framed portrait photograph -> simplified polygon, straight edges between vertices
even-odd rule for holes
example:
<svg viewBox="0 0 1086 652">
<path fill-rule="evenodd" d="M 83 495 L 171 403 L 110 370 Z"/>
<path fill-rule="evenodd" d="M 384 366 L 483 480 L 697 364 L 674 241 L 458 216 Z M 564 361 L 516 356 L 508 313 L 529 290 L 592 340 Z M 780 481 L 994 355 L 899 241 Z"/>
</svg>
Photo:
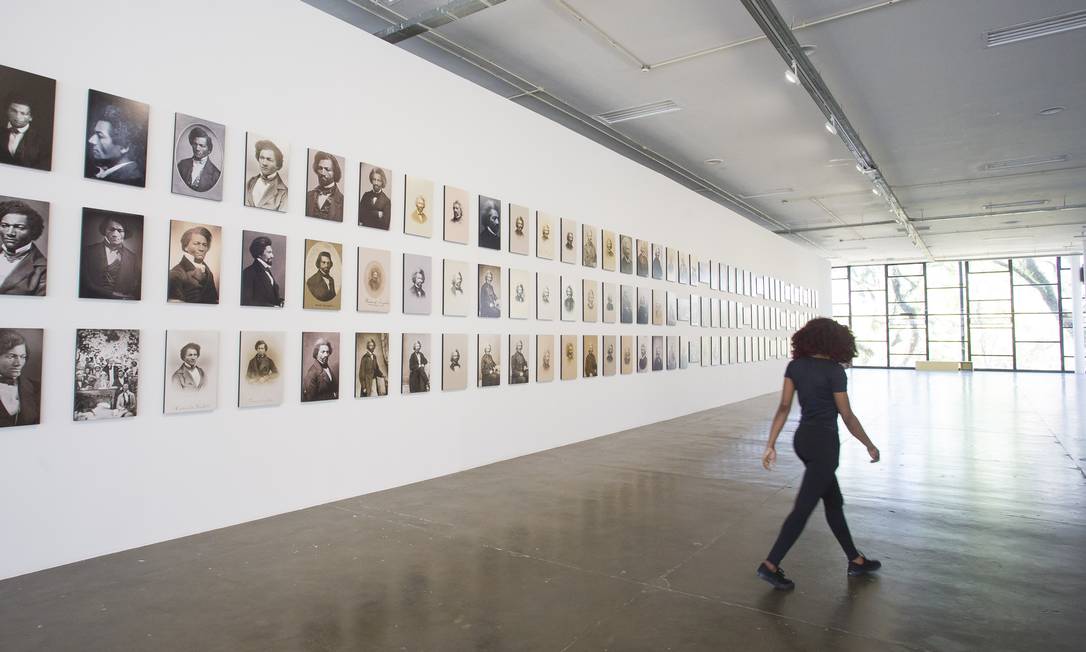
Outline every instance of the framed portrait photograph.
<svg viewBox="0 0 1086 652">
<path fill-rule="evenodd" d="M 620 247 L 619 272 L 632 275 L 635 271 L 634 240 L 631 236 L 621 235 L 619 239 Z"/>
<path fill-rule="evenodd" d="M 651 250 L 651 243 L 645 240 L 637 239 L 637 245 L 636 272 L 638 276 L 646 277 L 650 277 Z"/>
<path fill-rule="evenodd" d="M 651 336 L 637 336 L 637 373 L 644 373 L 651 370 Z"/>
<path fill-rule="evenodd" d="M 47 288 L 48 229 L 51 206 L 48 202 L 4 196 L 0 196 L 0 245 L 7 274 L 0 279 L 0 295 L 45 296 Z"/>
<path fill-rule="evenodd" d="M 167 292 L 167 301 L 171 303 L 219 304 L 219 288 L 218 281 L 220 277 L 222 230 L 221 226 L 170 220 L 169 265 Z"/>
<path fill-rule="evenodd" d="M 558 319 L 560 298 L 559 280 L 557 275 L 540 272 L 536 276 L 536 288 L 537 296 L 536 311 L 537 319 L 543 321 L 553 321 Z"/>
<path fill-rule="evenodd" d="M 359 183 L 358 226 L 389 231 L 392 213 L 392 205 L 391 201 L 392 191 L 391 183 L 393 178 L 392 170 L 362 161 L 359 166 Z"/>
<path fill-rule="evenodd" d="M 558 226 L 556 217 L 541 211 L 537 211 L 536 230 L 537 235 L 536 256 L 541 259 L 554 260 L 556 256 L 556 243 L 558 236 L 557 230 Z"/>
<path fill-rule="evenodd" d="M 652 371 L 659 371 L 664 370 L 664 336 L 652 336 Z"/>
<path fill-rule="evenodd" d="M 225 157 L 225 125 L 180 113 L 175 113 L 173 156 L 171 170 L 171 189 L 172 193 L 218 201 L 223 201 L 223 186 L 222 173 Z"/>
<path fill-rule="evenodd" d="M 467 388 L 468 374 L 469 346 L 467 334 L 447 334 L 442 334 L 442 391 L 459 391 Z"/>
<path fill-rule="evenodd" d="M 666 351 L 666 370 L 674 370 L 679 368 L 679 336 L 667 336 L 665 341 Z"/>
<path fill-rule="evenodd" d="M 683 293 L 678 293 L 676 297 L 676 310 L 677 322 L 685 324 L 689 324 L 690 320 L 690 301 L 688 296 Z"/>
<path fill-rule="evenodd" d="M 282 235 L 256 231 L 242 230 L 242 259 L 240 305 L 260 307 L 283 307 L 285 302 L 287 237 Z"/>
<path fill-rule="evenodd" d="M 689 258 L 689 284 L 695 287 L 698 285 L 699 271 L 699 261 L 697 257 L 690 253 Z"/>
<path fill-rule="evenodd" d="M 698 265 L 699 275 L 699 283 L 702 285 L 710 285 L 711 279 L 711 261 L 707 259 L 699 259 Z"/>
<path fill-rule="evenodd" d="M 659 280 L 663 280 L 665 276 L 663 245 L 656 243 L 651 247 L 652 257 L 651 269 L 652 273 L 652 278 Z"/>
<path fill-rule="evenodd" d="M 307 152 L 307 172 L 305 216 L 335 222 L 343 222 L 345 197 L 342 191 L 345 182 L 343 174 L 346 164 L 345 158 L 325 151 L 309 148 Z"/>
<path fill-rule="evenodd" d="M 652 289 L 652 321 L 653 325 L 661 326 L 665 324 L 665 291 L 657 289 Z"/>
<path fill-rule="evenodd" d="M 430 392 L 430 359 L 433 354 L 431 347 L 431 335 L 420 333 L 404 333 L 402 337 L 401 356 L 401 393 L 406 395 Z"/>
<path fill-rule="evenodd" d="M 388 332 L 355 332 L 354 398 L 384 397 L 388 395 L 390 374 L 389 355 L 390 338 Z"/>
<path fill-rule="evenodd" d="M 702 283 L 709 285 L 710 289 L 714 290 L 718 289 L 718 275 L 715 273 L 717 265 L 710 259 L 701 261 L 702 273 L 701 272 Z"/>
<path fill-rule="evenodd" d="M 707 367 L 712 365 L 712 360 L 711 341 L 709 336 L 700 336 L 701 344 L 701 367 Z"/>
<path fill-rule="evenodd" d="M 509 204 L 509 232 L 508 249 L 510 253 L 522 255 L 529 255 L 531 226 L 530 221 L 530 213 L 529 208 L 515 204 Z"/>
<path fill-rule="evenodd" d="M 634 323 L 635 309 L 636 300 L 635 293 L 635 287 L 628 285 L 620 285 L 620 322 L 624 324 L 630 324 Z"/>
<path fill-rule="evenodd" d="M 165 361 L 166 376 L 164 386 L 163 412 L 167 414 L 213 410 L 217 408 L 218 390 L 218 380 L 222 358 L 219 354 L 219 332 L 215 331 L 168 330 L 166 334 Z"/>
<path fill-rule="evenodd" d="M 444 185 L 443 237 L 445 241 L 461 244 L 468 244 L 470 233 L 470 221 L 469 217 L 470 199 L 469 193 L 465 190 L 451 186 Z"/>
<path fill-rule="evenodd" d="M 636 313 L 637 323 L 644 325 L 649 324 L 651 319 L 651 289 L 639 286 L 637 289 L 637 311 Z"/>
<path fill-rule="evenodd" d="M 405 180 L 404 219 L 404 233 L 406 234 L 429 238 L 433 235 L 433 208 L 434 183 L 430 180 L 418 177 L 407 176 Z"/>
<path fill-rule="evenodd" d="M 605 282 L 602 284 L 603 292 L 602 323 L 617 323 L 620 303 L 618 285 L 614 283 L 609 283 Z"/>
<path fill-rule="evenodd" d="M 501 347 L 502 336 L 491 334 L 479 334 L 477 348 L 479 357 L 478 366 L 477 387 L 484 387 L 497 386 L 501 384 L 501 376 L 502 372 L 500 364 L 502 358 Z"/>
<path fill-rule="evenodd" d="M 666 263 L 666 271 L 665 276 L 667 281 L 673 282 L 677 282 L 677 252 L 674 248 L 666 247 L 665 249 Z"/>
<path fill-rule="evenodd" d="M 288 212 L 289 158 L 289 145 L 282 141 L 247 132 L 243 194 L 243 202 L 245 206 L 280 212 Z"/>
<path fill-rule="evenodd" d="M 528 361 L 529 351 L 529 336 L 524 334 L 511 334 L 509 337 L 509 350 L 510 354 L 509 363 L 509 384 L 513 385 L 520 384 L 527 384 L 530 380 L 530 370 Z"/>
<path fill-rule="evenodd" d="M 6 143 L 0 144 L 0 163 L 47 171 L 51 169 L 53 142 L 56 80 L 7 66 L 0 65 L 0 98 L 4 98 L 4 112 L 8 134 Z"/>
<path fill-rule="evenodd" d="M 582 266 L 594 268 L 598 266 L 599 258 L 599 253 L 596 240 L 597 229 L 594 225 L 582 224 Z"/>
<path fill-rule="evenodd" d="M 604 230 L 602 232 L 602 252 L 601 267 L 606 271 L 616 271 L 618 262 L 618 253 L 619 249 L 616 232 Z"/>
<path fill-rule="evenodd" d="M 577 264 L 577 225 L 576 221 L 565 218 L 560 218 L 561 234 L 560 259 L 562 263 Z"/>
<path fill-rule="evenodd" d="M 635 337 L 624 335 L 620 337 L 620 349 L 621 353 L 620 370 L 621 374 L 630 374 L 634 373 L 635 365 L 634 361 L 635 357 Z"/>
<path fill-rule="evenodd" d="M 678 336 L 678 350 L 677 354 L 678 358 L 679 369 L 684 369 L 688 368 L 688 344 L 689 338 L 682 336 Z"/>
<path fill-rule="evenodd" d="M 444 316 L 467 317 L 470 313 L 472 295 L 465 291 L 470 288 L 470 267 L 467 262 L 444 259 L 443 264 L 443 300 L 442 307 Z"/>
<path fill-rule="evenodd" d="M 689 282 L 688 255 L 680 250 L 676 250 L 677 270 L 677 282 L 682 285 L 687 285 Z"/>
<path fill-rule="evenodd" d="M 560 339 L 561 355 L 561 380 L 572 380 L 578 378 L 580 363 L 580 359 L 578 355 L 578 337 L 575 335 L 562 335 Z"/>
<path fill-rule="evenodd" d="M 673 326 L 677 324 L 677 307 L 678 299 L 676 293 L 671 291 L 666 291 L 666 324 L 669 326 Z"/>
<path fill-rule="evenodd" d="M 586 279 L 582 281 L 582 320 L 589 323 L 594 323 L 599 321 L 600 307 L 600 297 L 598 296 L 600 289 L 600 285 L 597 281 Z"/>
<path fill-rule="evenodd" d="M 405 253 L 403 257 L 403 312 L 407 314 L 428 315 L 432 313 L 432 257 Z"/>
<path fill-rule="evenodd" d="M 700 318 L 701 312 L 701 300 L 699 296 L 692 293 L 689 297 L 689 309 L 690 325 L 693 327 L 698 327 L 702 324 Z"/>
<path fill-rule="evenodd" d="M 720 336 L 713 335 L 709 337 L 710 342 L 711 358 L 711 366 L 718 366 L 721 364 L 720 347 Z"/>
<path fill-rule="evenodd" d="M 534 296 L 535 292 L 533 284 L 533 274 L 529 271 L 509 269 L 509 318 L 514 319 L 529 319 L 531 315 L 531 306 L 530 297 Z"/>
<path fill-rule="evenodd" d="M 0 383 L 5 387 L 0 393 L 0 428 L 40 424 L 42 400 L 41 390 L 44 329 L 0 328 Z"/>
<path fill-rule="evenodd" d="M 502 200 L 479 194 L 478 201 L 478 247 L 496 250 L 501 250 L 502 216 Z"/>
<path fill-rule="evenodd" d="M 580 318 L 577 299 L 580 293 L 577 280 L 569 276 L 561 276 L 561 321 L 576 321 Z"/>
<path fill-rule="evenodd" d="M 138 416 L 138 393 L 140 362 L 140 331 L 127 329 L 77 329 L 74 383 L 74 421 L 111 419 Z"/>
<path fill-rule="evenodd" d="M 693 337 L 687 339 L 688 350 L 687 353 L 689 364 L 695 366 L 700 366 L 701 362 L 701 357 L 700 353 L 701 349 L 700 337 Z"/>
<path fill-rule="evenodd" d="M 79 298 L 139 301 L 141 297 L 143 242 L 143 216 L 83 207 L 82 215 L 82 230 L 80 256 Z"/>
<path fill-rule="evenodd" d="M 711 315 L 712 301 L 710 297 L 702 296 L 700 299 L 700 323 L 701 327 L 706 328 L 711 327 Z"/>
<path fill-rule="evenodd" d="M 146 187 L 147 138 L 149 121 L 149 105 L 133 100 L 91 89 L 88 93 L 88 106 L 86 130 L 84 176 L 86 178 L 139 187 Z"/>
<path fill-rule="evenodd" d="M 306 239 L 304 261 L 303 308 L 308 309 L 337 310 L 341 309 L 342 272 L 343 268 L 342 247 L 340 243 Z"/>
<path fill-rule="evenodd" d="M 358 247 L 358 253 L 356 310 L 360 312 L 389 313 L 390 307 L 391 253 L 387 250 Z"/>
<path fill-rule="evenodd" d="M 536 336 L 536 383 L 551 382 L 554 380 L 554 367 L 555 363 L 554 352 L 555 339 L 554 335 L 548 334 Z"/>
<path fill-rule="evenodd" d="M 492 265 L 478 264 L 478 318 L 501 318 L 502 294 L 501 282 L 502 278 L 501 267 Z"/>
<path fill-rule="evenodd" d="M 582 348 L 583 354 L 582 374 L 584 378 L 593 378 L 598 376 L 598 344 L 599 338 L 594 335 L 584 335 Z"/>
<path fill-rule="evenodd" d="M 617 374 L 619 354 L 617 339 L 615 336 L 604 335 L 602 339 L 603 363 L 603 376 L 613 376 Z"/>
<path fill-rule="evenodd" d="M 340 334 L 336 332 L 302 332 L 301 403 L 334 400 L 339 398 L 339 355 Z"/>
<path fill-rule="evenodd" d="M 238 401 L 238 408 L 278 406 L 283 403 L 285 383 L 281 370 L 286 354 L 286 342 L 285 333 L 278 331 L 241 331 L 239 336 Z"/>
</svg>

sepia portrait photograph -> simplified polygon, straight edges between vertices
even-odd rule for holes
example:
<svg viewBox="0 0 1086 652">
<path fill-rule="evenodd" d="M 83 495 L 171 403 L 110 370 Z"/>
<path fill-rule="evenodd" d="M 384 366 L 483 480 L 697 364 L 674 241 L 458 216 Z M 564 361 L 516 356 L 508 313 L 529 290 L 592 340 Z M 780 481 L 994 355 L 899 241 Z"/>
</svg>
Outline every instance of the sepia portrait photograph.
<svg viewBox="0 0 1086 652">
<path fill-rule="evenodd" d="M 509 337 L 509 350 L 510 354 L 509 363 L 509 384 L 525 384 L 529 382 L 530 378 L 530 370 L 528 361 L 529 351 L 529 336 L 522 334 L 511 334 Z"/>
<path fill-rule="evenodd" d="M 354 398 L 384 397 L 388 395 L 389 387 L 389 349 L 390 341 L 388 332 L 359 332 L 355 334 Z"/>
<path fill-rule="evenodd" d="M 583 338 L 583 347 L 582 345 L 583 357 L 582 374 L 584 378 L 591 378 L 599 376 L 598 344 L 599 338 L 594 335 L 585 335 Z"/>
<path fill-rule="evenodd" d="M 307 153 L 307 173 L 305 215 L 314 218 L 337 222 L 343 222 L 344 205 L 345 199 L 342 191 L 345 183 L 343 173 L 346 163 L 345 158 L 325 151 L 308 148 Z"/>
<path fill-rule="evenodd" d="M 50 208 L 49 202 L 4 196 L 0 196 L 0 248 L 3 254 L 3 264 L 0 268 L 0 295 L 45 296 L 47 288 L 48 229 Z"/>
<path fill-rule="evenodd" d="M 391 256 L 389 250 L 373 249 L 359 246 L 358 251 L 356 311 L 361 312 L 388 313 L 390 309 Z"/>
<path fill-rule="evenodd" d="M 285 384 L 281 370 L 286 352 L 286 340 L 285 333 L 276 331 L 241 331 L 239 339 L 238 400 L 238 408 L 277 406 L 283 403 Z"/>
<path fill-rule="evenodd" d="M 470 222 L 469 218 L 470 196 L 467 191 L 447 185 L 444 188 L 444 218 L 443 237 L 445 241 L 468 245 L 470 234 Z"/>
<path fill-rule="evenodd" d="M 597 245 L 596 236 L 598 232 L 596 227 L 591 225 L 582 224 L 582 262 L 583 266 L 594 268 L 598 266 L 599 256 L 599 249 Z"/>
<path fill-rule="evenodd" d="M 536 276 L 537 284 L 536 291 L 537 295 L 536 312 L 536 319 L 543 321 L 553 321 L 558 319 L 559 288 L 557 275 L 540 272 Z"/>
<path fill-rule="evenodd" d="M 536 382 L 539 383 L 553 381 L 555 376 L 554 366 L 556 362 L 554 355 L 555 338 L 553 334 L 536 335 Z"/>
<path fill-rule="evenodd" d="M 219 367 L 221 359 L 219 352 L 219 331 L 179 331 L 169 330 L 166 334 L 165 378 L 163 412 L 167 414 L 213 410 L 217 408 Z"/>
<path fill-rule="evenodd" d="M 301 403 L 334 400 L 339 398 L 339 369 L 340 355 L 339 351 L 340 337 L 339 332 L 303 332 L 301 347 L 302 358 L 301 369 Z"/>
<path fill-rule="evenodd" d="M 666 336 L 666 369 L 671 370 L 679 369 L 679 336 Z"/>
<path fill-rule="evenodd" d="M 403 312 L 407 314 L 430 315 L 432 308 L 432 257 L 405 253 L 403 257 Z"/>
<path fill-rule="evenodd" d="M 245 167 L 243 193 L 243 202 L 245 206 L 281 212 L 288 212 L 289 146 L 285 143 L 247 132 L 246 136 Z"/>
<path fill-rule="evenodd" d="M 478 318 L 501 318 L 501 298 L 502 294 L 501 281 L 502 276 L 500 266 L 478 264 Z"/>
<path fill-rule="evenodd" d="M 652 278 L 659 280 L 663 280 L 665 275 L 663 246 L 657 243 L 652 245 L 651 251 L 652 259 L 651 266 Z"/>
<path fill-rule="evenodd" d="M 561 321 L 577 321 L 580 317 L 577 298 L 580 294 L 578 285 L 576 279 L 568 276 L 561 276 Z"/>
<path fill-rule="evenodd" d="M 39 424 L 41 419 L 41 385 L 44 333 L 43 329 L 0 328 L 0 382 L 3 386 L 0 390 L 0 428 Z"/>
<path fill-rule="evenodd" d="M 79 285 L 79 298 L 139 301 L 141 297 L 143 245 L 143 216 L 84 207 L 82 213 Z"/>
<path fill-rule="evenodd" d="M 627 324 L 631 324 L 635 321 L 634 317 L 636 308 L 635 290 L 634 286 L 626 285 L 620 285 L 620 323 Z"/>
<path fill-rule="evenodd" d="M 639 286 L 637 289 L 637 306 L 636 319 L 638 324 L 649 324 L 651 319 L 651 289 Z"/>
<path fill-rule="evenodd" d="M 145 187 L 146 175 L 147 138 L 149 119 L 149 105 L 140 102 L 91 89 L 88 93 L 88 108 L 86 129 L 84 177 L 132 186 Z"/>
<path fill-rule="evenodd" d="M 225 125 L 180 113 L 175 113 L 174 144 L 171 171 L 171 188 L 173 193 L 217 201 L 221 201 L 223 197 L 222 171 L 224 166 Z"/>
<path fill-rule="evenodd" d="M 208 224 L 198 224 L 176 220 L 170 220 L 169 263 L 167 290 L 167 301 L 173 303 L 219 304 L 219 285 L 221 257 L 222 227 Z"/>
<path fill-rule="evenodd" d="M 652 289 L 652 321 L 653 325 L 661 326 L 665 324 L 665 298 L 666 294 L 664 290 Z"/>
<path fill-rule="evenodd" d="M 430 392 L 430 358 L 432 354 L 430 334 L 404 333 L 402 337 L 401 356 L 401 393 L 406 395 L 426 392 Z"/>
<path fill-rule="evenodd" d="M 96 329 L 77 329 L 74 383 L 74 421 L 81 421 L 133 417 L 138 414 L 138 382 L 139 378 L 140 330 Z"/>
<path fill-rule="evenodd" d="M 499 199 L 478 195 L 478 243 L 479 247 L 497 250 L 501 250 L 502 212 L 502 203 Z"/>
<path fill-rule="evenodd" d="M 653 371 L 659 371 L 664 370 L 664 336 L 652 336 L 652 367 Z"/>
<path fill-rule="evenodd" d="M 677 250 L 671 247 L 665 247 L 666 267 L 666 271 L 665 275 L 667 281 L 677 282 Z"/>
<path fill-rule="evenodd" d="M 678 345 L 678 355 L 679 369 L 688 369 L 688 358 L 689 338 L 683 336 L 679 336 Z"/>
<path fill-rule="evenodd" d="M 391 199 L 392 193 L 391 183 L 393 178 L 391 170 L 378 166 L 363 162 L 359 165 L 359 186 L 358 225 L 388 231 L 390 227 L 392 211 Z"/>
<path fill-rule="evenodd" d="M 501 362 L 502 358 L 501 345 L 502 335 L 478 334 L 477 350 L 479 357 L 478 364 L 477 387 L 484 387 L 497 386 L 501 384 Z"/>
<path fill-rule="evenodd" d="M 556 256 L 556 242 L 558 237 L 557 228 L 557 218 L 541 211 L 537 211 L 536 229 L 537 235 L 536 255 L 539 258 L 550 260 L 554 260 Z"/>
<path fill-rule="evenodd" d="M 467 262 L 444 259 L 443 264 L 443 300 L 442 307 L 444 316 L 467 317 L 470 313 L 472 295 L 465 291 L 471 287 L 470 278 L 470 266 Z"/>
<path fill-rule="evenodd" d="M 633 274 L 635 270 L 634 239 L 631 236 L 621 235 L 619 239 L 620 250 L 619 271 L 626 274 Z"/>
<path fill-rule="evenodd" d="M 681 251 L 676 250 L 677 266 L 677 282 L 682 285 L 686 285 L 689 283 L 688 264 L 688 255 Z"/>
<path fill-rule="evenodd" d="M 285 300 L 285 286 L 287 240 L 286 236 L 271 233 L 243 230 L 241 257 L 242 262 L 241 277 L 240 305 L 260 307 L 283 307 Z"/>
<path fill-rule="evenodd" d="M 613 376 L 617 374 L 619 354 L 616 337 L 604 335 L 602 339 L 602 376 Z"/>
<path fill-rule="evenodd" d="M 533 282 L 533 274 L 529 271 L 509 269 L 509 318 L 514 319 L 529 319 L 531 315 L 531 299 L 535 293 Z"/>
<path fill-rule="evenodd" d="M 561 335 L 560 340 L 561 366 L 561 380 L 568 380 L 577 379 L 579 374 L 579 369 L 581 362 L 578 352 L 578 336 L 574 335 Z"/>
<path fill-rule="evenodd" d="M 692 337 L 687 340 L 688 349 L 687 352 L 687 357 L 690 365 L 696 366 L 700 366 L 701 362 L 701 343 L 699 337 Z"/>
<path fill-rule="evenodd" d="M 449 334 L 442 334 L 442 391 L 459 391 L 467 388 L 468 376 L 469 347 L 468 334 Z"/>
<path fill-rule="evenodd" d="M 42 170 L 51 170 L 56 80 L 0 64 L 0 96 L 4 100 L 7 140 L 0 148 L 0 163 Z"/>
<path fill-rule="evenodd" d="M 341 306 L 341 292 L 343 264 L 342 259 L 342 245 L 338 243 L 306 239 L 304 261 L 303 309 L 339 310 Z"/>
<path fill-rule="evenodd" d="M 577 225 L 576 221 L 561 217 L 560 222 L 561 231 L 560 236 L 560 259 L 562 263 L 577 264 Z"/>
<path fill-rule="evenodd" d="M 584 322 L 594 323 L 599 321 L 600 309 L 600 285 L 597 281 L 586 279 L 582 281 L 582 318 Z"/>
<path fill-rule="evenodd" d="M 509 232 L 508 249 L 511 254 L 529 255 L 530 245 L 529 239 L 531 231 L 530 220 L 530 210 L 526 207 L 514 204 L 509 204 Z"/>
<path fill-rule="evenodd" d="M 647 336 L 637 336 L 637 341 L 636 364 L 638 373 L 643 373 L 651 370 L 651 337 Z"/>
<path fill-rule="evenodd" d="M 618 258 L 618 241 L 617 236 L 613 231 L 602 230 L 601 255 L 601 265 L 603 270 L 610 271 L 616 271 Z"/>
<path fill-rule="evenodd" d="M 637 275 L 644 277 L 650 277 L 651 250 L 651 245 L 648 241 L 637 239 L 636 270 Z"/>
<path fill-rule="evenodd" d="M 624 335 L 620 337 L 620 370 L 621 374 L 630 374 L 634 373 L 635 366 L 634 359 L 635 337 Z"/>
<path fill-rule="evenodd" d="M 407 176 L 405 181 L 404 208 L 404 233 L 406 234 L 429 238 L 433 236 L 433 207 L 434 183 L 427 179 L 416 177 Z"/>
</svg>

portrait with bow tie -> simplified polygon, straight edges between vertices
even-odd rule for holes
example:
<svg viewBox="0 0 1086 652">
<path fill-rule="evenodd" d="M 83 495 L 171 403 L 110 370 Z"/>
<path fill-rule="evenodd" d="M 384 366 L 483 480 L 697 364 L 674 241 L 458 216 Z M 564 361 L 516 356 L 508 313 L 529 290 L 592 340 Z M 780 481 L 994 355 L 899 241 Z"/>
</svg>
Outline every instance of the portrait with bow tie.
<svg viewBox="0 0 1086 652">
<path fill-rule="evenodd" d="M 3 114 L 0 122 L 5 128 L 3 137 L 0 141 L 0 163 L 43 170 L 51 170 L 55 92 L 56 80 L 24 71 L 0 65 L 0 98 L 3 102 Z"/>
<path fill-rule="evenodd" d="M 309 217 L 339 222 L 343 222 L 343 213 L 344 197 L 340 187 L 342 176 L 342 170 L 345 166 L 345 158 L 324 151 L 309 149 L 309 156 L 308 190 L 306 196 L 305 214 Z"/>
<path fill-rule="evenodd" d="M 84 177 L 94 179 L 145 188 L 147 140 L 149 117 L 149 105 L 136 101 L 91 89 L 88 96 L 87 134 Z"/>
<path fill-rule="evenodd" d="M 84 207 L 82 221 L 82 247 L 80 261 L 79 298 L 139 301 L 141 296 L 143 216 Z"/>
<path fill-rule="evenodd" d="M 174 145 L 171 188 L 173 193 L 217 201 L 221 201 L 223 196 L 222 170 L 224 163 L 224 147 L 226 127 L 221 124 L 180 113 L 175 113 Z"/>
<path fill-rule="evenodd" d="M 167 301 L 173 303 L 186 303 L 219 304 L 218 285 L 216 279 L 219 275 L 221 257 L 216 245 L 221 239 L 222 227 L 214 225 L 196 224 L 171 219 L 171 236 L 170 259 L 177 261 L 169 271 L 168 280 Z"/>
<path fill-rule="evenodd" d="M 41 296 L 46 295 L 47 275 L 47 242 L 49 207 L 47 202 L 0 196 L 0 295 L 18 295 Z"/>
<path fill-rule="evenodd" d="M 36 424 L 40 423 L 40 396 L 43 329 L 5 329 L 0 329 L 0 428 Z"/>
<path fill-rule="evenodd" d="M 339 310 L 341 305 L 342 245 L 338 243 L 312 240 L 307 239 L 305 243 L 305 270 L 316 270 L 306 279 L 304 287 L 303 308 L 314 309 Z"/>
</svg>

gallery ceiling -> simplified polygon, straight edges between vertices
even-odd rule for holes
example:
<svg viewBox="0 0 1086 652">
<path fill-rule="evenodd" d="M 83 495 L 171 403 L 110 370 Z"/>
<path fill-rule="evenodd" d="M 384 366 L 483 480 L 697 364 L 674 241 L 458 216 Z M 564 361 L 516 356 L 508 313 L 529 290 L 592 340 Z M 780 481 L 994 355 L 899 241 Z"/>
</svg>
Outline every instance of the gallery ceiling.
<svg viewBox="0 0 1086 652">
<path fill-rule="evenodd" d="M 373 34 L 420 16 L 433 26 L 400 41 L 398 45 L 631 157 L 736 210 L 753 221 L 815 249 L 835 263 L 925 259 L 923 250 L 911 242 L 841 139 L 824 128 L 825 116 L 802 86 L 785 82 L 787 65 L 739 0 L 388 0 L 304 0 Z M 1086 0 L 775 0 L 776 7 L 866 147 L 931 255 L 936 259 L 1081 252 L 1086 221 L 1086 71 L 1086 17 Z M 1057 17 L 1056 33 L 989 47 L 988 32 Z M 672 110 L 606 125 L 597 115 L 669 101 Z"/>
</svg>

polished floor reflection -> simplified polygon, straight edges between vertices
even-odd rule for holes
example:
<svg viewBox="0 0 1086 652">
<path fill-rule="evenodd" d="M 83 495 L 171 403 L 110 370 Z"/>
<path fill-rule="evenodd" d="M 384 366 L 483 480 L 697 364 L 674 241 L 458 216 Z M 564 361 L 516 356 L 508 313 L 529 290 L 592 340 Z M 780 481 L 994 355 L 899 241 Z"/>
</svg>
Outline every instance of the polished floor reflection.
<svg viewBox="0 0 1086 652">
<path fill-rule="evenodd" d="M 855 408 L 883 453 L 882 464 L 869 465 L 859 444 L 845 442 L 839 474 L 857 546 L 885 563 L 880 576 L 849 580 L 842 555 L 819 512 L 783 565 L 798 584 L 793 593 L 775 593 L 753 575 L 790 506 L 802 469 L 784 436 L 778 470 L 765 473 L 757 463 L 776 396 L 768 396 L 446 477 L 0 582 L 0 650 L 555 650 L 1081 650 L 1086 636 L 1086 433 L 1086 382 L 1067 375 L 853 370 L 850 385 Z"/>
</svg>

